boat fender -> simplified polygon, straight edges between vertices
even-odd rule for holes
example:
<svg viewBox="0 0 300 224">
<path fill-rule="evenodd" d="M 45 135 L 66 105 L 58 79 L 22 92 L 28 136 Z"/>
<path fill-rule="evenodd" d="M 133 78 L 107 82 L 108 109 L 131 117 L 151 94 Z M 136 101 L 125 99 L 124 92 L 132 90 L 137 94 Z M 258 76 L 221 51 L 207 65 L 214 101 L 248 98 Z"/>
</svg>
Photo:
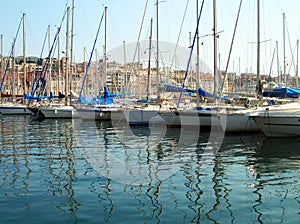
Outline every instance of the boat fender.
<svg viewBox="0 0 300 224">
<path fill-rule="evenodd" d="M 251 106 L 251 102 L 248 98 L 244 105 L 246 108 L 250 108 Z"/>
</svg>

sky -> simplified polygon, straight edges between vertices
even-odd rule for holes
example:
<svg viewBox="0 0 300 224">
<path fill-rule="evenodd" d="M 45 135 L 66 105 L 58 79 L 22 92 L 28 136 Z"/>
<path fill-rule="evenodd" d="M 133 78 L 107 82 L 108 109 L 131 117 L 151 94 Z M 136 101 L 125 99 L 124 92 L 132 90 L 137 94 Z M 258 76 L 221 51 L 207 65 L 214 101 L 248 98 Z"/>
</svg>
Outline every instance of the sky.
<svg viewBox="0 0 300 224">
<path fill-rule="evenodd" d="M 107 9 L 107 51 L 120 47 L 125 43 L 137 42 L 141 28 L 140 41 L 149 40 L 150 30 L 150 21 L 153 17 L 153 40 L 157 37 L 156 14 L 156 0 L 74 0 L 75 4 L 74 13 L 74 60 L 78 62 L 84 60 L 83 52 L 84 46 L 89 53 L 92 48 L 103 11 L 105 5 Z M 260 0 L 260 9 L 261 73 L 268 74 L 271 69 L 275 76 L 278 72 L 277 67 L 283 68 L 283 12 L 286 17 L 285 45 L 286 59 L 286 68 L 292 75 L 295 70 L 292 61 L 297 65 L 296 42 L 300 35 L 300 21 L 299 16 L 300 0 Z M 42 48 L 48 26 L 51 27 L 50 46 L 52 44 L 57 28 L 61 22 L 66 6 L 71 6 L 72 0 L 10 0 L 1 2 L 0 13 L 0 33 L 3 37 L 3 54 L 8 55 L 23 13 L 26 13 L 26 56 L 40 56 Z M 158 32 L 159 40 L 175 43 L 188 48 L 191 42 L 189 35 L 194 36 L 196 28 L 196 0 L 159 0 Z M 231 54 L 228 71 L 241 72 L 256 72 L 257 54 L 257 0 L 243 0 Z M 233 32 L 236 21 L 240 0 L 216 0 L 216 11 L 217 29 L 219 33 L 217 54 L 220 69 L 224 71 L 227 64 L 230 47 L 233 37 Z M 212 36 L 213 22 L 213 11 L 212 0 L 205 0 L 199 24 L 200 46 L 199 56 L 209 67 L 213 68 L 213 40 Z M 101 26 L 96 46 L 100 55 L 103 55 L 104 35 L 104 20 Z M 16 50 L 16 55 L 22 55 L 22 29 L 17 37 Z M 61 38 L 61 48 L 65 48 L 66 38 L 66 21 L 62 23 Z M 276 41 L 278 41 L 278 60 L 276 55 L 273 64 L 271 63 Z M 47 55 L 49 49 L 47 41 L 43 56 Z M 203 0 L 198 0 L 199 10 Z M 142 20 L 146 8 L 144 23 Z"/>
</svg>

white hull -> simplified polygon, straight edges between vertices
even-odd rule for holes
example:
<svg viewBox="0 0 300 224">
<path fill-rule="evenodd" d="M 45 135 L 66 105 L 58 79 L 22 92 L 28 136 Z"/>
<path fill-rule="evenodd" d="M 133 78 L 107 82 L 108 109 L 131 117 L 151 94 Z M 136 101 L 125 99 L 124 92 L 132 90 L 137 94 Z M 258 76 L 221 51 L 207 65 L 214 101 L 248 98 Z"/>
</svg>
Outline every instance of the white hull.
<svg viewBox="0 0 300 224">
<path fill-rule="evenodd" d="M 249 113 L 248 116 L 255 120 L 256 123 L 261 130 L 266 136 L 271 137 L 296 137 L 300 136 L 300 105 L 295 103 L 291 104 L 288 104 L 280 106 L 276 106 L 264 108 L 255 112 Z"/>
<path fill-rule="evenodd" d="M 153 110 L 133 109 L 118 109 L 116 110 L 112 110 L 110 111 L 111 115 L 111 119 L 112 121 L 121 122 L 125 122 L 129 124 L 130 125 L 147 125 L 152 122 L 156 123 L 158 122 L 162 122 L 162 120 L 157 119 L 158 111 L 159 110 Z"/>
<path fill-rule="evenodd" d="M 28 109 L 26 105 L 22 105 L 8 104 L 3 104 L 1 105 L 0 106 L 0 114 L 5 115 L 28 115 L 32 114 L 30 110 Z"/>
<path fill-rule="evenodd" d="M 163 111 L 158 114 L 165 120 L 167 126 L 173 127 L 182 126 L 187 126 L 185 127 L 192 126 L 197 126 L 201 128 L 209 128 L 213 126 L 219 126 L 224 127 L 223 122 L 225 121 L 223 120 L 224 114 L 222 113 L 218 113 L 214 111 L 210 110 L 196 111 L 198 110 L 180 110 L 171 112 L 165 111 Z"/>
<path fill-rule="evenodd" d="M 59 118 L 67 119 L 78 118 L 78 116 L 76 110 L 76 109 L 71 106 L 52 107 L 51 106 L 49 107 L 40 107 L 39 109 L 41 114 L 37 116 L 39 116 L 46 119 Z"/>
<path fill-rule="evenodd" d="M 260 129 L 256 123 L 251 119 L 247 116 L 245 114 L 251 110 L 241 110 L 239 111 L 232 111 L 227 113 L 226 122 L 226 132 L 258 132 L 261 130 Z"/>
<path fill-rule="evenodd" d="M 81 106 L 76 108 L 78 115 L 81 119 L 86 120 L 102 120 L 107 121 L 111 120 L 111 111 L 119 110 L 120 109 L 120 105 L 116 104 L 112 104 L 108 105 L 104 105 L 86 106 Z"/>
<path fill-rule="evenodd" d="M 173 112 L 160 112 L 159 114 L 166 122 L 167 126 L 173 127 L 184 126 L 200 126 L 200 128 L 209 128 L 213 126 L 222 126 L 226 132 L 237 132 L 241 131 L 248 132 L 260 131 L 259 127 L 258 127 L 254 121 L 250 119 L 245 115 L 248 110 L 240 110 L 238 111 L 234 110 L 225 112 L 224 110 L 220 112 L 213 110 L 199 110 L 201 111 L 193 110 L 181 110 Z"/>
<path fill-rule="evenodd" d="M 82 119 L 85 120 L 110 120 L 110 113 L 106 111 L 107 112 L 103 112 L 101 109 L 91 108 L 79 108 L 81 109 L 77 109 L 78 116 Z"/>
<path fill-rule="evenodd" d="M 270 117 L 268 118 L 258 117 L 254 119 L 261 128 L 265 135 L 269 137 L 299 137 L 300 135 L 300 125 L 299 123 L 300 115 L 297 117 L 280 117 L 282 118 L 274 117 Z"/>
</svg>

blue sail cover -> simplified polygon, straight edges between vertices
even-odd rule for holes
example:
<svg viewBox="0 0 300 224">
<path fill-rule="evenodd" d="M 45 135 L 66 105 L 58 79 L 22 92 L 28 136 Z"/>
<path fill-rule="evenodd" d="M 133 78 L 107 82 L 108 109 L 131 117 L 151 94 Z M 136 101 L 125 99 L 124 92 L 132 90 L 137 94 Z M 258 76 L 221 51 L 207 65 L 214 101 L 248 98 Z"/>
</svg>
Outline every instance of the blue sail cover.
<svg viewBox="0 0 300 224">
<path fill-rule="evenodd" d="M 173 85 L 166 83 L 161 84 L 164 86 L 164 90 L 167 92 L 181 92 L 182 88 L 182 87 L 171 86 Z M 185 89 L 184 87 L 183 92 L 193 92 L 193 91 L 186 88 Z"/>
<path fill-rule="evenodd" d="M 162 84 L 164 87 L 164 91 L 167 92 L 181 92 L 182 88 L 183 87 L 179 87 L 173 86 L 170 84 L 166 83 L 162 83 Z M 186 88 L 184 88 L 182 92 L 183 92 L 187 93 L 185 95 L 191 96 L 192 94 L 190 93 L 194 93 L 196 92 L 195 90 L 191 90 Z"/>
<path fill-rule="evenodd" d="M 227 96 L 220 96 L 222 97 L 218 96 L 215 96 L 211 93 L 205 91 L 201 88 L 199 88 L 198 91 L 199 91 L 199 95 L 202 96 L 206 97 L 211 98 L 221 99 L 226 101 L 230 101 L 230 98 Z"/>
<path fill-rule="evenodd" d="M 300 89 L 294 88 L 293 88 L 276 87 L 271 91 L 267 91 L 263 92 L 263 96 L 266 97 L 271 97 L 288 98 L 298 98 L 300 94 Z"/>
<path fill-rule="evenodd" d="M 109 88 L 105 86 L 104 89 L 104 98 L 111 97 L 125 97 L 125 94 L 115 94 L 109 93 L 111 92 L 107 89 Z"/>
<path fill-rule="evenodd" d="M 96 104 L 113 104 L 114 103 L 114 99 L 111 97 L 97 97 L 96 100 Z"/>
<path fill-rule="evenodd" d="M 90 96 L 80 96 L 79 98 L 79 102 L 83 104 L 95 104 L 95 98 Z"/>
<path fill-rule="evenodd" d="M 56 96 L 52 94 L 54 93 L 50 92 L 50 96 L 33 96 L 28 94 L 24 94 L 24 99 L 27 100 L 36 100 L 43 99 L 47 99 L 60 98 L 58 99 L 63 98 L 65 97 L 63 94 L 59 93 L 59 96 Z"/>
<path fill-rule="evenodd" d="M 229 101 L 230 99 L 229 97 L 225 96 L 219 97 L 215 97 L 213 94 L 203 90 L 204 89 L 200 88 L 197 90 L 199 91 L 199 95 L 204 97 L 213 98 L 219 98 L 223 100 Z M 179 87 L 173 86 L 169 84 L 165 83 L 163 84 L 166 92 L 181 92 L 181 89 L 183 88 Z M 194 93 L 196 93 L 196 90 L 192 90 L 185 88 L 184 87 L 183 92 Z"/>
<path fill-rule="evenodd" d="M 84 96 L 80 96 L 79 98 L 79 102 L 83 104 L 87 104 L 91 105 L 98 104 L 110 104 L 114 103 L 114 101 L 112 97 L 100 97 Z"/>
<path fill-rule="evenodd" d="M 113 104 L 114 102 L 113 96 L 114 97 L 123 97 L 126 95 L 124 94 L 114 94 L 110 93 L 107 87 L 104 87 L 103 96 L 94 97 L 90 96 L 80 96 L 79 98 L 79 102 L 83 104 L 90 104 L 88 105 L 96 104 L 100 105 L 101 104 Z"/>
</svg>

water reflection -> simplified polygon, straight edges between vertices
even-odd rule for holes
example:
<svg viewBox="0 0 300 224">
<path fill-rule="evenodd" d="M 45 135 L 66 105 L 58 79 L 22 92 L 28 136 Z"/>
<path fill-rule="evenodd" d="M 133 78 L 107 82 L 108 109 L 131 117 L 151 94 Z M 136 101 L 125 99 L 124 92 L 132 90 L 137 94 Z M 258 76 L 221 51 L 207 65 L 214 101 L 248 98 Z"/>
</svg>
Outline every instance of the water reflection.
<svg viewBox="0 0 300 224">
<path fill-rule="evenodd" d="M 279 223 L 284 223 L 288 220 L 292 222 L 299 220 L 300 187 L 299 180 L 300 180 L 299 175 L 300 166 L 299 162 L 300 156 L 300 143 L 299 139 L 293 138 L 279 138 L 275 139 L 271 138 L 267 138 L 261 141 L 258 148 L 248 162 L 249 170 L 251 171 L 251 175 L 255 178 L 255 182 L 253 184 L 254 192 L 257 196 L 256 204 L 252 207 L 258 213 L 258 222 L 263 223 L 267 220 L 275 220 Z M 264 212 L 266 208 L 271 207 L 270 205 L 278 205 L 267 214 Z M 276 219 L 272 219 L 272 216 L 276 213 Z M 288 214 L 293 215 L 288 219 L 287 218 Z"/>
<path fill-rule="evenodd" d="M 25 196 L 27 196 L 29 192 L 28 187 L 28 181 L 30 177 L 31 171 L 29 164 L 29 160 L 26 155 L 28 154 L 28 147 L 21 148 L 20 146 L 27 142 L 27 136 L 25 133 L 26 125 L 20 125 L 20 122 L 16 120 L 12 120 L 12 122 L 8 123 L 0 119 L 1 133 L 1 155 L 0 159 L 1 163 L 2 178 L 3 182 L 1 180 L 1 188 L 6 187 L 14 189 L 6 193 L 9 195 L 15 194 Z M 25 124 L 27 123 L 27 119 L 23 119 L 21 122 Z M 19 184 L 25 187 L 23 188 L 18 188 Z"/>
<path fill-rule="evenodd" d="M 1 171 L 0 188 L 0 209 L 4 223 L 14 223 L 21 220 L 25 223 L 39 223 L 43 222 L 58 223 L 118 223 L 123 222 L 138 223 L 242 223 L 247 219 L 251 223 L 278 223 L 295 222 L 299 219 L 300 189 L 299 161 L 300 157 L 300 141 L 296 139 L 265 139 L 261 135 L 225 136 L 217 153 L 213 153 L 212 143 L 208 142 L 209 133 L 201 133 L 191 130 L 175 129 L 162 129 L 155 127 L 113 127 L 109 122 L 101 122 L 62 120 L 45 120 L 41 122 L 32 120 L 28 117 L 6 117 L 0 119 L 1 147 L 0 167 Z"/>
<path fill-rule="evenodd" d="M 16 203 L 20 200 L 24 201 L 26 210 L 32 212 L 32 208 L 39 206 L 46 210 L 48 206 L 52 206 L 52 204 L 64 213 L 69 214 L 76 220 L 76 212 L 78 204 L 74 196 L 73 183 L 76 179 L 74 164 L 75 157 L 72 150 L 72 139 L 73 135 L 72 122 L 62 121 L 57 120 L 40 122 L 34 121 L 28 116 L 20 117 L 7 117 L 1 119 L 1 165 L 2 176 L 1 183 L 2 196 L 6 198 L 5 202 L 15 204 L 14 209 L 10 208 L 9 214 L 21 208 L 17 207 L 22 205 L 22 203 Z M 49 204 L 43 207 L 43 201 L 46 196 Z M 24 216 L 30 215 L 25 212 Z M 39 208 L 36 212 L 39 214 Z"/>
</svg>

